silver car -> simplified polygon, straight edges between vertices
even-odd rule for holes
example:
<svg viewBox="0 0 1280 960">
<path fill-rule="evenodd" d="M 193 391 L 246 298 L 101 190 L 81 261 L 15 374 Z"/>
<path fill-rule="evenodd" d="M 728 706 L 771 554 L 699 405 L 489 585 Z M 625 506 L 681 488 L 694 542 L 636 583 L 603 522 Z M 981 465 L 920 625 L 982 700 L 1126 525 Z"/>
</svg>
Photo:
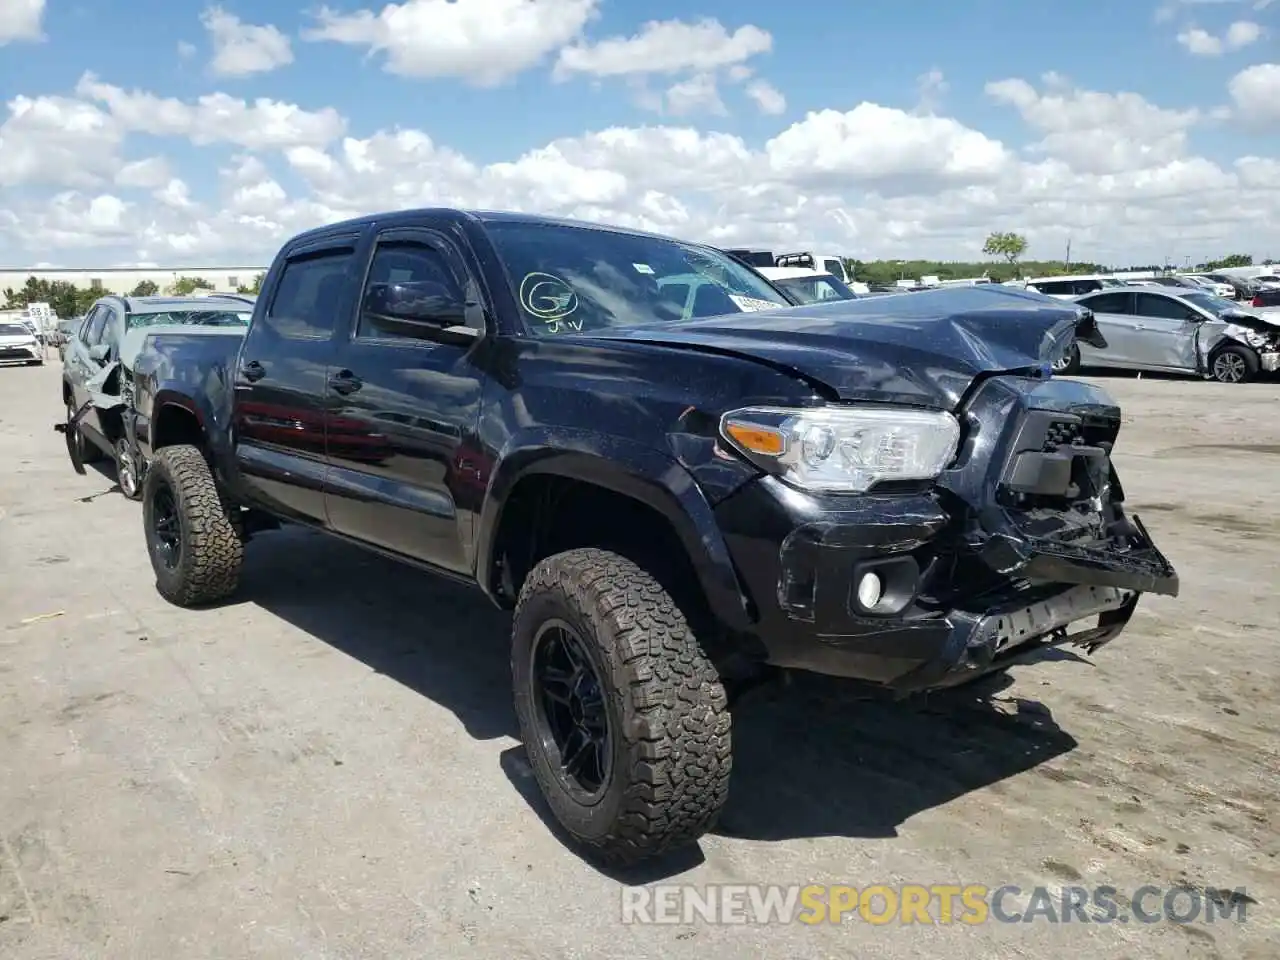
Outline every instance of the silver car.
<svg viewBox="0 0 1280 960">
<path fill-rule="evenodd" d="M 1244 309 L 1239 304 L 1202 292 L 1175 288 L 1135 287 L 1129 289 L 1101 291 L 1077 298 L 1075 302 L 1092 310 L 1107 346 L 1101 349 L 1085 343 L 1074 344 L 1056 370 L 1070 374 L 1083 366 L 1193 374 L 1227 383 L 1243 383 L 1260 373 L 1280 370 L 1280 316 Z"/>
</svg>

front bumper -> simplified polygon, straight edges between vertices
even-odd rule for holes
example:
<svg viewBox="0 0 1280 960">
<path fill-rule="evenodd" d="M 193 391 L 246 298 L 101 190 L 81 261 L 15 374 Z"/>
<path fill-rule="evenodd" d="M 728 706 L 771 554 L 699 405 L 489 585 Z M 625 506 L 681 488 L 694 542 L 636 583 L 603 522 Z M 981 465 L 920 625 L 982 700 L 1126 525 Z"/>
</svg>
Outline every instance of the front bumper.
<svg viewBox="0 0 1280 960">
<path fill-rule="evenodd" d="M 1280 371 L 1280 352 L 1265 352 L 1260 354 L 1260 367 L 1265 372 L 1272 373 Z"/>
<path fill-rule="evenodd" d="M 1044 492 L 1062 480 L 1062 465 L 1099 456 L 1095 448 L 1077 442 L 1064 454 L 1040 451 L 1043 431 L 1077 416 L 1060 409 L 1037 411 L 1026 405 L 1099 407 L 1100 392 L 1084 384 L 1065 380 L 1052 390 L 985 387 L 970 406 L 970 434 L 956 466 L 927 492 L 849 497 L 807 495 L 768 477 L 752 483 L 716 506 L 717 517 L 754 608 L 759 653 L 771 664 L 872 682 L 904 692 L 950 686 L 1039 654 L 1047 647 L 1069 642 L 1092 651 L 1118 636 L 1130 619 L 1143 592 L 1177 595 L 1178 576 L 1137 519 L 1124 517 L 1118 481 L 1104 509 L 1115 538 L 1102 544 L 1046 535 L 1043 515 L 1032 520 L 1010 504 L 1010 484 Z M 869 572 L 879 576 L 889 608 L 866 610 L 857 597 L 857 583 Z"/>
<path fill-rule="evenodd" d="M 25 361 L 40 360 L 42 356 L 38 344 L 22 345 L 0 345 L 0 362 L 13 361 Z"/>
</svg>

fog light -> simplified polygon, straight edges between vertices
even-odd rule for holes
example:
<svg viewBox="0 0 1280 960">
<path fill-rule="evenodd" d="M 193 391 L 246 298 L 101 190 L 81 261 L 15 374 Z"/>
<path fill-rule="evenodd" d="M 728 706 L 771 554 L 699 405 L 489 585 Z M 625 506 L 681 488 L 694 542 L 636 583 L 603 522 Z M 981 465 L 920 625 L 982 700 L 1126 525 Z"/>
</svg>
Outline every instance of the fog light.
<svg viewBox="0 0 1280 960">
<path fill-rule="evenodd" d="M 873 610 L 883 597 L 883 581 L 877 573 L 870 572 L 863 575 L 859 580 L 856 594 L 858 602 L 864 610 Z"/>
</svg>

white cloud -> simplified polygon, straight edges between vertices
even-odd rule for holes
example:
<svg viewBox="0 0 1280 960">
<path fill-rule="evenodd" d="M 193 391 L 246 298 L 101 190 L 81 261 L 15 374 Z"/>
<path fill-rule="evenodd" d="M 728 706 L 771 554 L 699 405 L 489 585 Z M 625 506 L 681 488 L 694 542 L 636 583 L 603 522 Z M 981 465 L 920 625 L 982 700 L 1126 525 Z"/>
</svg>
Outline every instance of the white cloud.
<svg viewBox="0 0 1280 960">
<path fill-rule="evenodd" d="M 338 42 L 386 54 L 385 69 L 392 73 L 415 78 L 457 77 L 480 86 L 493 86 L 520 74 L 575 38 L 596 12 L 600 0 L 406 0 L 401 4 L 389 3 L 378 14 L 366 9 L 344 15 L 323 6 L 317 15 L 317 26 L 302 33 L 305 40 Z"/>
<path fill-rule="evenodd" d="M 115 174 L 114 183 L 121 187 L 152 189 L 158 188 L 169 182 L 171 175 L 169 164 L 163 157 L 153 157 L 125 164 Z"/>
<path fill-rule="evenodd" d="M 221 93 L 185 101 L 117 87 L 86 74 L 72 96 L 14 97 L 0 135 L 0 259 L 99 262 L 265 260 L 287 236 L 316 225 L 384 209 L 430 205 L 519 209 L 628 225 L 721 244 L 765 242 L 795 250 L 817 245 L 860 257 L 976 257 L 989 230 L 1014 229 L 1029 236 L 1032 256 L 1051 255 L 1072 239 L 1073 255 L 1108 262 L 1148 262 L 1176 252 L 1198 258 L 1241 248 L 1262 255 L 1280 250 L 1280 161 L 1264 152 L 1221 163 L 1196 154 L 1187 135 L 1203 114 L 1151 102 L 1135 94 L 1080 90 L 1063 76 L 997 80 L 986 92 L 1022 119 L 1027 133 L 997 138 L 947 115 L 940 104 L 931 110 L 871 103 L 810 112 L 759 143 L 676 119 L 667 95 L 683 83 L 690 101 L 705 111 L 711 103 L 694 96 L 733 82 L 748 98 L 758 80 L 745 64 L 650 75 L 668 119 L 648 126 L 616 126 L 513 151 L 496 162 L 466 156 L 443 137 L 408 127 L 349 133 L 340 114 L 264 99 L 245 101 Z M 1259 128 L 1279 121 L 1280 64 L 1262 64 L 1240 72 L 1230 85 L 1233 116 L 1249 116 Z M 199 144 L 221 173 L 212 182 L 174 161 L 188 151 L 151 142 L 158 135 Z M 928 90 L 940 86 L 941 78 L 924 75 Z"/>
<path fill-rule="evenodd" d="M 689 71 L 705 72 L 738 66 L 772 48 L 772 35 L 754 25 L 745 25 L 730 33 L 718 20 L 706 18 L 692 23 L 676 20 L 646 22 L 635 36 L 627 37 L 612 37 L 593 43 L 581 42 L 561 50 L 555 66 L 555 77 L 563 79 L 575 74 L 608 77 L 642 74 L 673 74 Z"/>
<path fill-rule="evenodd" d="M 345 128 L 345 120 L 331 107 L 310 113 L 296 105 L 259 97 L 251 102 L 220 93 L 202 96 L 193 103 L 137 91 L 130 91 L 102 82 L 92 73 L 86 73 L 77 84 L 76 93 L 82 98 L 104 104 L 112 117 L 123 129 L 159 136 L 182 136 L 197 144 L 224 142 L 252 148 L 283 147 L 301 144 L 322 145 L 340 136 Z"/>
<path fill-rule="evenodd" d="M 720 96 L 714 74 L 701 73 L 672 85 L 667 90 L 665 96 L 666 111 L 672 115 L 681 116 L 703 112 L 724 116 L 728 112 Z"/>
<path fill-rule="evenodd" d="M 15 41 L 36 41 L 42 39 L 41 22 L 45 7 L 45 0 L 4 0 L 0 5 L 0 47 Z"/>
<path fill-rule="evenodd" d="M 1280 129 L 1280 63 L 1265 63 L 1248 67 L 1237 74 L 1229 81 L 1228 88 L 1236 113 L 1243 122 L 1251 127 Z"/>
<path fill-rule="evenodd" d="M 120 165 L 118 150 L 122 136 L 119 127 L 108 114 L 91 104 L 65 97 L 35 97 L 17 96 L 7 104 L 9 116 L 0 127 L 0 186 L 11 187 L 23 185 L 88 186 L 114 175 Z"/>
<path fill-rule="evenodd" d="M 1242 20 L 1231 23 L 1221 38 L 1198 27 L 1190 27 L 1177 34 L 1177 41 L 1194 55 L 1211 57 L 1220 56 L 1226 52 L 1239 50 L 1258 41 L 1263 35 L 1262 27 L 1255 22 Z"/>
<path fill-rule="evenodd" d="M 1026 122 L 1045 136 L 1031 148 L 1036 154 L 1068 163 L 1079 172 L 1109 174 L 1160 166 L 1185 156 L 1188 129 L 1201 118 L 1197 109 L 1173 110 L 1159 107 L 1131 92 L 1105 93 L 1076 89 L 1062 76 L 1050 74 L 1044 78 L 1047 89 L 1042 94 L 1024 79 L 1009 79 L 986 84 L 986 95 L 1000 103 L 1015 107 Z"/>
<path fill-rule="evenodd" d="M 761 79 L 756 79 L 747 84 L 745 89 L 748 96 L 754 101 L 761 112 L 767 115 L 778 115 L 784 113 L 786 109 L 786 100 L 784 95 L 768 81 Z"/>
<path fill-rule="evenodd" d="M 207 8 L 201 15 L 201 22 L 209 34 L 213 47 L 211 70 L 217 76 L 239 77 L 268 72 L 293 62 L 293 55 L 289 38 L 273 25 L 255 25 L 243 23 L 239 18 L 218 6 Z"/>
<path fill-rule="evenodd" d="M 940 108 L 942 99 L 949 89 L 949 85 L 940 69 L 935 68 L 917 77 L 918 111 L 922 113 L 930 114 L 935 112 Z"/>
</svg>

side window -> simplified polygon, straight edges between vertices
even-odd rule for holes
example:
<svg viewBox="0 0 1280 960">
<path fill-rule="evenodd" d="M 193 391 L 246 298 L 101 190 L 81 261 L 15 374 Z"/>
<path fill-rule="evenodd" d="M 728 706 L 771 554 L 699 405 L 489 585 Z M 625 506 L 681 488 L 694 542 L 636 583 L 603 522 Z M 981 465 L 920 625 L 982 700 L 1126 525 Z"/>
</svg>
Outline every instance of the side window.
<svg viewBox="0 0 1280 960">
<path fill-rule="evenodd" d="M 1137 314 L 1144 317 L 1184 320 L 1188 319 L 1192 313 L 1189 307 L 1171 298 L 1152 294 L 1140 293 L 1137 297 Z"/>
<path fill-rule="evenodd" d="M 1102 284 L 1096 280 L 1081 280 L 1074 283 L 1074 293 L 1078 296 L 1094 292 L 1102 288 Z"/>
<path fill-rule="evenodd" d="M 1038 292 L 1047 295 L 1071 294 L 1071 288 L 1069 283 L 1045 281 L 1031 284 Z"/>
<path fill-rule="evenodd" d="M 272 298 L 269 310 L 263 320 L 265 326 L 280 336 L 294 338 L 328 338 L 337 323 L 343 289 L 354 255 L 353 247 L 339 247 L 300 255 L 286 262 Z"/>
<path fill-rule="evenodd" d="M 101 339 L 105 322 L 109 315 L 107 308 L 102 305 L 95 306 L 85 324 L 83 340 L 86 345 L 91 347 L 98 344 Z"/>
<path fill-rule="evenodd" d="M 1131 295 L 1127 293 L 1107 293 L 1088 298 L 1083 304 L 1096 313 L 1119 314 L 1131 314 Z"/>
<path fill-rule="evenodd" d="M 827 259 L 823 261 L 825 272 L 830 273 L 838 278 L 844 278 L 844 270 L 841 262 L 833 259 Z"/>
<path fill-rule="evenodd" d="M 374 253 L 364 291 L 366 295 L 375 285 L 410 283 L 424 285 L 423 295 L 435 294 L 460 302 L 465 300 L 462 286 L 453 272 L 445 256 L 439 249 L 421 241 L 398 240 L 379 242 Z M 403 338 L 403 333 L 382 324 L 362 309 L 360 315 L 356 333 L 357 338 Z"/>
</svg>

